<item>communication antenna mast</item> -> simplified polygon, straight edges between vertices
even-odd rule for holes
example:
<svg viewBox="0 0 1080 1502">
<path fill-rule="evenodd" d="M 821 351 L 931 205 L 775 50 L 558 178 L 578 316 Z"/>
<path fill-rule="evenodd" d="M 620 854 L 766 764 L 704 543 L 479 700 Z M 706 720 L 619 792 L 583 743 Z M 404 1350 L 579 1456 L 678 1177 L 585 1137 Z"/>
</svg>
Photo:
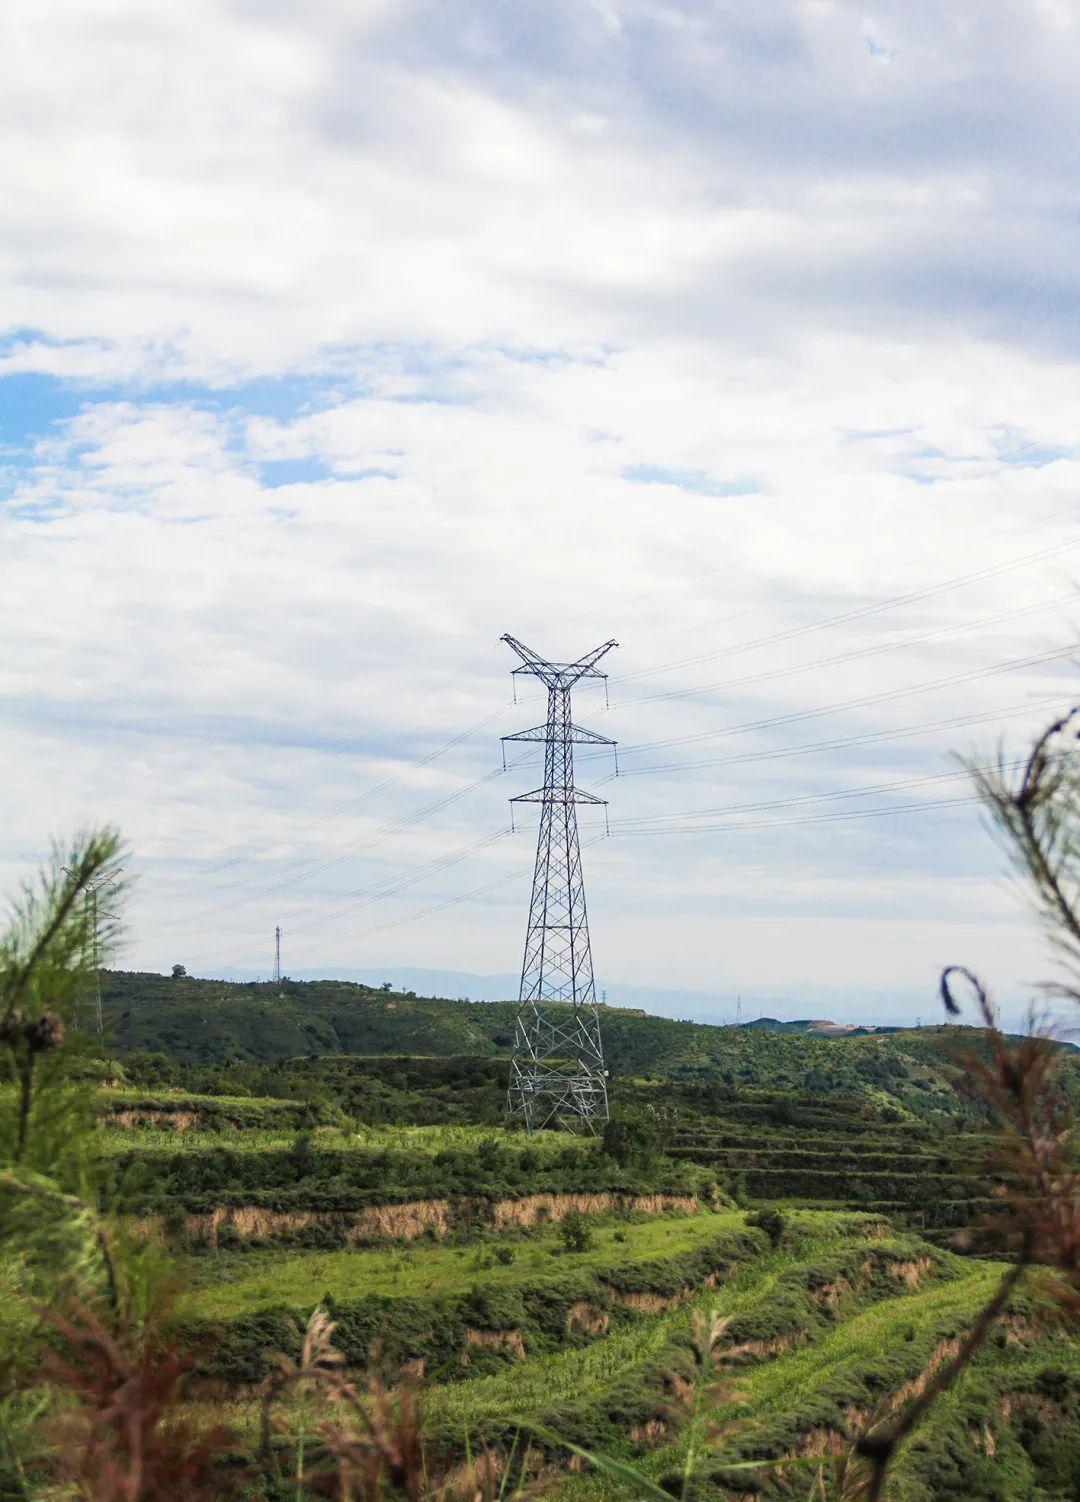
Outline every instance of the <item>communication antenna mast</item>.
<svg viewBox="0 0 1080 1502">
<path fill-rule="evenodd" d="M 576 813 L 578 802 L 605 807 L 607 802 L 574 786 L 573 744 L 616 745 L 613 740 L 573 724 L 570 691 L 581 678 L 607 679 L 595 664 L 618 643 L 610 640 L 569 665 L 549 662 L 507 634 L 501 638 L 522 661 L 513 673 L 538 677 L 548 691 L 546 723 L 501 739 L 545 745 L 544 787 L 511 799 L 511 803 L 540 803 L 541 816 L 521 979 L 508 1098 L 509 1113 L 522 1119 L 528 1133 L 550 1126 L 593 1132 L 608 1118 L 606 1079 L 596 1001 Z"/>
<path fill-rule="evenodd" d="M 275 958 L 274 975 L 273 979 L 275 984 L 280 984 L 281 980 L 281 930 L 280 926 L 275 926 Z"/>
<path fill-rule="evenodd" d="M 91 928 L 92 964 L 95 988 L 94 994 L 96 1027 L 99 1035 L 103 1035 L 103 1013 L 100 966 L 99 961 L 99 935 L 98 892 L 115 886 L 123 868 L 116 867 L 113 876 L 100 878 L 95 882 L 81 882 L 79 887 L 84 893 L 84 899 L 90 911 L 91 919 Z M 79 1026 L 78 1002 L 76 1001 L 75 1027 Z M 74 875 L 70 868 L 64 867 L 65 872 L 69 875 Z"/>
</svg>

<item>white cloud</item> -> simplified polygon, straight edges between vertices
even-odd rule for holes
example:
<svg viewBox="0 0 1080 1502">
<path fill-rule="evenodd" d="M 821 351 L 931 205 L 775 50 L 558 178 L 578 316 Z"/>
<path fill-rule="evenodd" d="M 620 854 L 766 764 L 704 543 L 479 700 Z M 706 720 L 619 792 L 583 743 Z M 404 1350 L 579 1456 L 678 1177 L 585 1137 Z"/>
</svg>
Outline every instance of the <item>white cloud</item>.
<svg viewBox="0 0 1080 1502">
<path fill-rule="evenodd" d="M 908 688 L 1057 648 L 1074 638 L 1077 516 L 1076 175 L 1068 152 L 1078 38 L 1067 7 L 764 4 L 738 18 L 692 2 L 444 6 L 50 3 L 1 19 L 0 128 L 12 144 L 1 175 L 0 378 L 40 404 L 4 435 L 9 502 L 0 512 L 5 762 L 18 768 L 18 803 L 0 854 L 6 872 L 77 818 L 108 814 L 125 824 L 145 865 L 132 953 L 143 964 L 260 943 L 268 930 L 503 827 L 506 795 L 536 774 L 523 767 L 416 823 L 409 816 L 498 765 L 497 736 L 541 712 L 526 703 L 358 805 L 351 801 L 507 703 L 505 629 L 557 654 L 614 634 L 612 716 L 583 699 L 579 715 L 633 745 L 714 733 L 661 754 L 711 766 L 608 784 L 615 820 L 849 788 L 942 771 L 949 746 L 992 742 L 992 723 L 759 762 L 719 759 L 1032 705 L 1018 732 L 1071 686 L 1065 662 L 907 695 Z M 601 965 L 614 978 L 710 987 L 859 985 L 883 963 L 915 998 L 942 959 L 989 960 L 1010 986 L 1038 970 L 1004 922 L 995 861 L 970 809 L 938 816 L 611 842 L 587 853 Z M 326 965 L 382 960 L 512 970 L 530 860 L 521 835 L 324 929 Z M 1041 552 L 1045 556 L 895 609 L 761 646 L 730 648 Z M 480 901 L 360 940 L 350 937 L 501 876 L 508 885 Z M 778 729 L 729 736 L 730 727 L 894 691 L 903 697 Z M 255 847 L 252 861 L 198 879 L 198 870 Z M 899 649 L 815 667 L 817 660 L 900 643 Z M 710 692 L 673 700 L 649 696 L 712 683 Z M 626 750 L 624 770 L 660 757 Z"/>
</svg>

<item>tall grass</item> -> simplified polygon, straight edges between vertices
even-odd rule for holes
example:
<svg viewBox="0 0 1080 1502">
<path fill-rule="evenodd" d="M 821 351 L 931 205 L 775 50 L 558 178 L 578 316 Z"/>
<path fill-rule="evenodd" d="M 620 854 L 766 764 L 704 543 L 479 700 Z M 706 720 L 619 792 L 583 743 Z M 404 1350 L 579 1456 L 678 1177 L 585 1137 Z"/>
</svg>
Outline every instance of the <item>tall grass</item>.
<svg viewBox="0 0 1080 1502">
<path fill-rule="evenodd" d="M 449 1151 L 474 1152 L 488 1143 L 502 1151 L 532 1151 L 542 1161 L 572 1152 L 584 1154 L 597 1151 L 595 1142 L 554 1131 L 540 1131 L 531 1138 L 521 1131 L 492 1127 L 449 1125 L 441 1126 L 359 1126 L 352 1130 L 326 1126 L 314 1128 L 311 1134 L 313 1146 L 372 1154 L 387 1150 L 406 1150 L 430 1156 Z M 100 1152 L 111 1155 L 141 1150 L 198 1153 L 222 1149 L 253 1152 L 288 1148 L 296 1141 L 296 1128 L 239 1125 L 216 1129 L 200 1127 L 177 1129 L 157 1124 L 123 1127 L 112 1125 L 106 1116 L 94 1138 Z"/>
</svg>

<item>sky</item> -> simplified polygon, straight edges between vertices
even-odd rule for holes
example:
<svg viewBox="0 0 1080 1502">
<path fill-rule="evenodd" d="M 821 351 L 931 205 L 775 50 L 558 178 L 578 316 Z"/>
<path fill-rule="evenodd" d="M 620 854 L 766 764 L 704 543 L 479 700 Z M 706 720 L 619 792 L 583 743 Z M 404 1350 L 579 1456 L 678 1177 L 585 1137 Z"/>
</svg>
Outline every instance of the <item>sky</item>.
<svg viewBox="0 0 1080 1502">
<path fill-rule="evenodd" d="M 380 975 L 387 967 L 504 977 L 519 968 L 536 828 L 507 804 L 542 779 L 535 756 L 515 746 L 504 774 L 499 738 L 543 718 L 537 689 L 511 681 L 507 631 L 550 659 L 571 660 L 611 638 L 610 681 L 575 694 L 577 722 L 619 740 L 619 777 L 608 752 L 579 753 L 578 781 L 610 806 L 580 811 L 597 986 L 684 1016 L 757 1012 L 883 1022 L 937 1018 L 936 977 L 949 962 L 976 968 L 1012 1014 L 1053 966 L 955 760 L 1010 758 L 1075 695 L 1080 634 L 1080 248 L 1079 11 L 1064 0 L 719 3 L 563 0 L 443 4 L 352 0 L 45 0 L 0 12 L 0 889 L 12 891 L 50 845 L 84 823 L 114 822 L 129 841 L 126 967 L 268 975 L 279 924 L 286 972 Z"/>
</svg>

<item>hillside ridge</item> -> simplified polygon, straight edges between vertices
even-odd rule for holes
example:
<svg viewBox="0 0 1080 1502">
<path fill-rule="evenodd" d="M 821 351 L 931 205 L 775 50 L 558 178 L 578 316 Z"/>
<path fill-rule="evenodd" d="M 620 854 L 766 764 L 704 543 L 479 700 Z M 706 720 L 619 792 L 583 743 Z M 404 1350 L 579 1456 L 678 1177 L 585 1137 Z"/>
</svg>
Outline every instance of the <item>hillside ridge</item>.
<svg viewBox="0 0 1080 1502">
<path fill-rule="evenodd" d="M 178 1060 L 207 1065 L 267 1064 L 302 1057 L 343 1056 L 485 1059 L 498 1069 L 511 1050 L 516 1004 L 423 997 L 344 981 L 230 982 L 112 970 L 103 976 L 104 1010 L 111 1045 L 119 1056 L 158 1051 Z M 827 1029 L 822 1023 L 734 1026 L 682 1021 L 611 1006 L 600 1007 L 605 1054 L 614 1082 L 632 1078 L 859 1098 L 915 1116 L 958 1110 L 952 1083 L 958 1070 L 957 1051 L 980 1045 L 979 1031 L 954 1025 L 913 1029 Z M 1080 1074 L 1069 1060 L 1070 1095 L 1080 1096 Z"/>
</svg>

